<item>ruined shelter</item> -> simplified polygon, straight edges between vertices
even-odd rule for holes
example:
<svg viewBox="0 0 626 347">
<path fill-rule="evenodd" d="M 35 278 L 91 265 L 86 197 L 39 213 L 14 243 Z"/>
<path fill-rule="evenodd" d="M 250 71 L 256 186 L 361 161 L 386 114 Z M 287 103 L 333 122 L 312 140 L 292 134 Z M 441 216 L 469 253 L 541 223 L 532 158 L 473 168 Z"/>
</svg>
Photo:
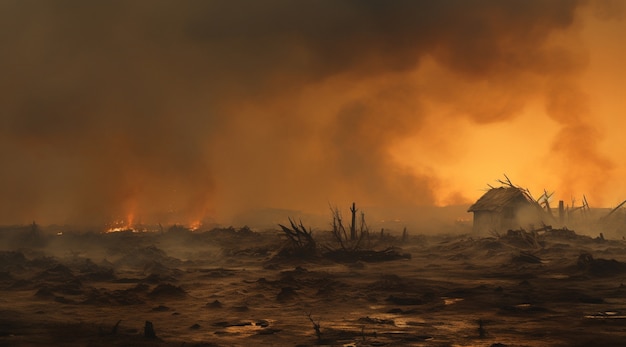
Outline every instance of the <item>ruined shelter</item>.
<svg viewBox="0 0 626 347">
<path fill-rule="evenodd" d="M 521 188 L 515 187 L 501 187 L 490 189 L 467 210 L 474 213 L 473 226 L 474 233 L 485 233 L 494 232 L 503 233 L 508 230 L 529 229 L 529 228 L 541 226 L 546 217 L 545 212 L 539 204 L 531 198 L 529 194 Z"/>
</svg>

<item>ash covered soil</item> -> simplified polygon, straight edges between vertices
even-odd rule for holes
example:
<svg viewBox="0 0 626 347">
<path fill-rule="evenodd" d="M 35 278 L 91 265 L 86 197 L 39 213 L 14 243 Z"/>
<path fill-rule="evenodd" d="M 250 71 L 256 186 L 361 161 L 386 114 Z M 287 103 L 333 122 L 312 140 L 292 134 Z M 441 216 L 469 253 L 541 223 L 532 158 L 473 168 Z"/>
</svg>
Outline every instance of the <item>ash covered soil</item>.
<svg viewBox="0 0 626 347">
<path fill-rule="evenodd" d="M 123 232 L 111 233 L 66 232 L 62 235 L 6 228 L 0 233 L 0 346 L 240 346 L 261 345 L 284 346 L 328 345 L 347 346 L 574 346 L 622 345 L 626 334 L 626 241 L 593 238 L 562 230 L 546 232 L 532 238 L 514 233 L 497 237 L 453 235 L 395 237 L 374 235 L 363 245 L 380 256 L 374 257 L 327 251 L 334 246 L 326 232 L 314 232 L 318 250 L 313 254 L 291 249 L 280 230 L 258 233 L 250 230 L 229 228 L 198 232 L 175 228 L 166 232 L 144 233 Z"/>
</svg>

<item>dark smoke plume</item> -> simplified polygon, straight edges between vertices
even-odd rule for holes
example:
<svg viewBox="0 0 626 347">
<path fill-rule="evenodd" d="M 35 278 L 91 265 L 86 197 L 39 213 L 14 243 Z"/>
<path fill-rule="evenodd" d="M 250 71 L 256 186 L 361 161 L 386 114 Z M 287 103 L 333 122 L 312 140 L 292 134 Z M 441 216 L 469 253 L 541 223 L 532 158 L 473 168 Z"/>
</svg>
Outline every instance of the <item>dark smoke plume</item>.
<svg viewBox="0 0 626 347">
<path fill-rule="evenodd" d="M 380 205 L 434 204 L 441 182 L 427 162 L 419 173 L 394 160 L 388 151 L 401 140 L 415 135 L 427 144 L 433 136 L 422 125 L 437 104 L 451 111 L 441 121 L 443 125 L 466 119 L 477 125 L 513 119 L 530 99 L 544 96 L 551 114 L 563 127 L 553 151 L 569 156 L 568 143 L 574 137 L 596 138 L 583 113 L 575 122 L 560 115 L 572 105 L 561 105 L 565 86 L 555 86 L 555 81 L 566 81 L 585 67 L 579 48 L 554 44 L 552 35 L 573 28 L 581 2 L 572 0 L 538 1 L 517 0 L 505 1 L 310 1 L 19 1 L 0 2 L 0 69 L 1 138 L 0 221 L 6 223 L 40 220 L 45 223 L 104 223 L 126 218 L 148 223 L 174 223 L 226 218 L 246 209 L 268 206 L 298 209 L 325 209 L 329 201 L 359 199 L 363 204 Z M 590 143 L 586 150 L 593 172 L 611 167 Z M 441 72 L 428 78 L 431 67 Z M 433 144 L 434 153 L 446 146 Z"/>
</svg>

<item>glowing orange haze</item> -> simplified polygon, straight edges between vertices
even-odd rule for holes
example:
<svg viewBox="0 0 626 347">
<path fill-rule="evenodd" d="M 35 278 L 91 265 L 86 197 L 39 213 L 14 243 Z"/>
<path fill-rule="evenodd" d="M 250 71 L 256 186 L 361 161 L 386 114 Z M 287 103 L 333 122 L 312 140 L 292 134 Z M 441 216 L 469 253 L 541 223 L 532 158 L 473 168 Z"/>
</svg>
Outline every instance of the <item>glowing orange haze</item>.
<svg viewBox="0 0 626 347">
<path fill-rule="evenodd" d="M 245 211 L 268 207 L 322 213 L 332 204 L 410 208 L 422 206 L 469 204 L 505 174 L 538 196 L 545 189 L 556 192 L 554 200 L 579 201 L 584 193 L 592 206 L 614 206 L 626 198 L 626 137 L 623 132 L 626 112 L 626 56 L 624 6 L 620 1 L 488 1 L 475 3 L 463 0 L 447 2 L 303 2 L 247 3 L 244 7 L 226 2 L 209 2 L 180 7 L 167 2 L 86 4 L 70 9 L 48 2 L 34 12 L 18 3 L 0 3 L 0 32 L 11 33 L 0 61 L 0 103 L 3 107 L 0 154 L 4 168 L 0 174 L 0 222 L 106 224 L 152 223 L 198 225 L 200 221 L 228 223 Z"/>
<path fill-rule="evenodd" d="M 552 199 L 580 205 L 583 194 L 594 207 L 614 206 L 626 198 L 626 184 L 619 178 L 626 168 L 620 161 L 626 148 L 621 132 L 626 122 L 621 116 L 625 114 L 626 69 L 622 67 L 626 52 L 620 33 L 626 32 L 626 20 L 602 21 L 585 11 L 573 29 L 550 36 L 548 45 L 569 47 L 580 65 L 575 72 L 557 73 L 553 80 L 539 76 L 516 77 L 511 81 L 528 85 L 507 85 L 510 76 L 491 76 L 492 80 L 465 80 L 441 67 L 434 59 L 424 58 L 415 69 L 355 80 L 350 74 L 329 79 L 294 93 L 286 91 L 273 101 L 253 102 L 243 107 L 239 102 L 233 108 L 242 113 L 283 114 L 295 110 L 307 120 L 306 124 L 293 123 L 281 128 L 254 123 L 242 131 L 253 147 L 272 136 L 300 135 L 303 141 L 295 140 L 287 144 L 295 148 L 294 157 L 256 159 L 289 171 L 295 166 L 306 167 L 313 173 L 299 171 L 295 181 L 328 183 L 324 176 L 333 174 L 333 168 L 319 172 L 318 156 L 332 156 L 332 148 L 307 148 L 307 137 L 312 135 L 301 130 L 333 134 L 325 126 L 349 104 L 363 103 L 370 114 L 385 114 L 379 122 L 363 117 L 354 120 L 355 131 L 364 137 L 354 142 L 355 154 L 360 146 L 367 149 L 370 142 L 384 145 L 371 153 L 378 158 L 377 150 L 388 152 L 390 160 L 379 163 L 380 168 L 370 167 L 372 171 L 383 170 L 389 173 L 380 180 L 351 187 L 347 183 L 318 190 L 302 189 L 302 200 L 281 204 L 292 191 L 289 180 L 273 187 L 275 194 L 267 194 L 261 183 L 271 179 L 258 172 L 258 180 L 242 180 L 240 176 L 229 177 L 223 186 L 232 187 L 242 183 L 241 194 L 233 194 L 234 199 L 258 188 L 265 193 L 246 197 L 251 207 L 268 203 L 272 206 L 292 206 L 317 210 L 327 202 L 341 201 L 345 206 L 352 198 L 375 206 L 378 195 L 368 196 L 368 192 L 381 185 L 394 193 L 383 201 L 393 204 L 470 204 L 483 194 L 489 184 L 494 185 L 507 174 L 514 183 L 529 188 L 537 199 L 544 191 L 555 192 Z M 427 181 L 427 187 L 414 187 L 407 176 Z M 219 201 L 228 205 L 230 198 L 222 196 Z M 396 137 L 387 139 L 386 129 Z M 365 126 L 370 127 L 366 133 L 361 128 Z M 236 169 L 244 170 L 247 163 Z M 386 122 L 399 122 L 391 126 Z"/>
</svg>

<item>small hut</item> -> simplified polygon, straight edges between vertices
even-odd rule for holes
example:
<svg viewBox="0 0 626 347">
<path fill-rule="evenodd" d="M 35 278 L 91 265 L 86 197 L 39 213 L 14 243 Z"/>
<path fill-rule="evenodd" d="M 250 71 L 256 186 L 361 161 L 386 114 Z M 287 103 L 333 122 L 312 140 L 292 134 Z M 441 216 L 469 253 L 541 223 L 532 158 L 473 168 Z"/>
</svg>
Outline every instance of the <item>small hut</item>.
<svg viewBox="0 0 626 347">
<path fill-rule="evenodd" d="M 545 219 L 545 212 L 539 204 L 531 198 L 529 194 L 524 190 L 518 187 L 512 186 L 508 187 L 493 188 L 488 191 L 467 210 L 474 213 L 473 228 L 474 233 L 497 232 L 501 233 L 510 230 L 527 229 L 530 225 L 540 226 Z"/>
</svg>

